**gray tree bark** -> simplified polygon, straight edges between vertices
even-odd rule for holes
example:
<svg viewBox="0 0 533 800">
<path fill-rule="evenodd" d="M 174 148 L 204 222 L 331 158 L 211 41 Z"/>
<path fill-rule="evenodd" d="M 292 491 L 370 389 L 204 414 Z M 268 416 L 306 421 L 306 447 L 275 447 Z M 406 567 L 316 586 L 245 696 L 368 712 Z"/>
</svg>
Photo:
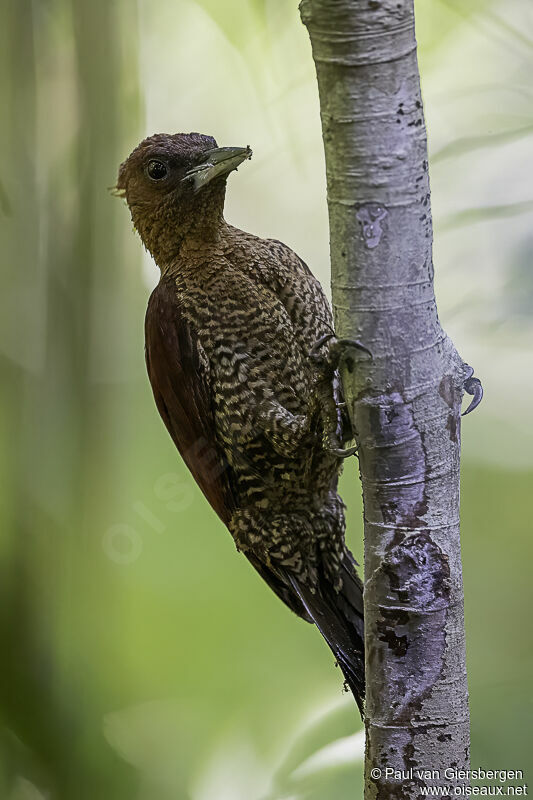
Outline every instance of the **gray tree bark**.
<svg viewBox="0 0 533 800">
<path fill-rule="evenodd" d="M 465 784 L 458 771 L 469 766 L 469 718 L 466 674 L 459 517 L 460 412 L 463 390 L 478 394 L 481 388 L 439 323 L 433 288 L 432 234 L 426 136 L 416 52 L 413 0 L 301 0 L 300 11 L 311 40 L 318 81 L 327 175 L 333 298 L 337 336 L 360 340 L 374 354 L 371 361 L 361 352 L 344 359 L 342 373 L 345 395 L 356 435 L 364 502 L 365 564 L 366 672 L 367 679 L 365 797 L 419 797 L 421 784 Z"/>
</svg>

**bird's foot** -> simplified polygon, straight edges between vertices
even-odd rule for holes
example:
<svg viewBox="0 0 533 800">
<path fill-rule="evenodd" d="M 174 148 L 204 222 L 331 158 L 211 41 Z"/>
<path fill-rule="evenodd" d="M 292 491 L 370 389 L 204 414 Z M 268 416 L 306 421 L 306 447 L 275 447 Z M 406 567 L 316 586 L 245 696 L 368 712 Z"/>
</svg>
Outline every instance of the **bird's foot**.
<svg viewBox="0 0 533 800">
<path fill-rule="evenodd" d="M 353 455 L 357 455 L 358 450 L 357 446 L 353 446 L 348 448 L 330 448 L 329 452 L 334 455 L 340 459 L 344 459 L 352 456 Z"/>
<path fill-rule="evenodd" d="M 357 339 L 337 339 L 333 333 L 322 336 L 318 339 L 310 350 L 309 356 L 321 370 L 328 374 L 330 374 L 337 370 L 341 364 L 346 364 L 349 371 L 353 370 L 355 360 L 353 356 L 355 351 L 364 352 L 372 359 L 373 357 L 371 351 Z M 320 351 L 327 344 L 327 353 L 321 356 Z"/>
<path fill-rule="evenodd" d="M 325 449 L 331 454 L 340 459 L 344 459 L 357 454 L 358 446 L 353 446 L 346 448 L 343 447 L 339 441 L 336 431 L 328 434 L 326 438 Z"/>
<path fill-rule="evenodd" d="M 466 393 L 472 396 L 473 398 L 467 408 L 461 415 L 465 416 L 477 408 L 483 397 L 483 388 L 480 380 L 474 376 L 474 370 L 470 365 L 465 365 L 467 373 L 463 386 Z"/>
</svg>

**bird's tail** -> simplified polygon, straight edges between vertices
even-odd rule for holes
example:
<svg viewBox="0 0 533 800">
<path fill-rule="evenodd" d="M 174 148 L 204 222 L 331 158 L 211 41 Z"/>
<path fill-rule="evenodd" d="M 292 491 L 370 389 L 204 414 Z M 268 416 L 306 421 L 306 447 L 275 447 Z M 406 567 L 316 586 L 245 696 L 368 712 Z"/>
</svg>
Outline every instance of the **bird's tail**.
<svg viewBox="0 0 533 800">
<path fill-rule="evenodd" d="M 341 568 L 342 586 L 339 591 L 334 588 L 330 576 L 319 575 L 317 588 L 313 591 L 301 583 L 292 575 L 287 576 L 308 614 L 314 622 L 332 651 L 357 704 L 363 717 L 365 687 L 364 656 L 363 589 L 362 584 L 355 571 L 354 560 L 350 552 L 346 549 Z"/>
</svg>

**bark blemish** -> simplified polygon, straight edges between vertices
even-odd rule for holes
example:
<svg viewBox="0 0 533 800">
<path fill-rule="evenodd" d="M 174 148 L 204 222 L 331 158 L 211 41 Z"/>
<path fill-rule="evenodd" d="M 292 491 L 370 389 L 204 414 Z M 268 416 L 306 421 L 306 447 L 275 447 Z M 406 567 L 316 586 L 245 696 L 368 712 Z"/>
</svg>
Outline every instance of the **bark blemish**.
<svg viewBox="0 0 533 800">
<path fill-rule="evenodd" d="M 404 750 L 404 760 L 406 768 L 414 767 L 416 766 L 416 762 L 414 758 L 415 754 L 415 748 L 412 741 L 405 745 Z"/>
<path fill-rule="evenodd" d="M 428 532 L 422 531 L 408 537 L 403 543 L 390 548 L 382 564 L 382 568 L 388 578 L 393 602 L 407 603 L 411 607 L 419 607 L 425 610 L 439 608 L 448 600 L 450 571 L 447 557 L 432 540 Z"/>
<path fill-rule="evenodd" d="M 393 500 L 389 500 L 382 503 L 381 506 L 381 511 L 382 517 L 384 522 L 393 524 L 397 521 L 398 517 L 398 504 Z"/>
<path fill-rule="evenodd" d="M 402 537 L 394 537 L 386 548 L 382 562 L 374 574 L 372 581 L 386 581 L 388 588 L 386 593 L 387 605 L 380 604 L 375 626 L 375 637 L 384 644 L 376 649 L 377 663 L 375 669 L 379 670 L 379 654 L 385 652 L 387 656 L 381 661 L 382 677 L 381 685 L 390 696 L 387 701 L 394 720 L 398 723 L 414 718 L 422 709 L 423 702 L 430 693 L 443 667 L 446 643 L 445 630 L 450 598 L 450 570 L 447 556 L 432 539 L 428 531 L 419 531 Z M 427 651 L 430 642 L 431 654 Z"/>
<path fill-rule="evenodd" d="M 451 375 L 445 375 L 441 380 L 439 386 L 439 394 L 448 406 L 450 410 L 447 417 L 446 428 L 448 431 L 452 442 L 458 443 L 458 432 L 457 393 L 455 384 Z"/>
<path fill-rule="evenodd" d="M 441 380 L 439 386 L 439 393 L 446 403 L 450 408 L 454 408 L 455 402 L 455 391 L 452 376 L 450 375 L 445 375 Z"/>
<path fill-rule="evenodd" d="M 401 658 L 406 655 L 409 645 L 409 637 L 407 634 L 407 625 L 409 621 L 409 616 L 407 612 L 396 609 L 380 609 L 381 619 L 379 627 L 379 640 L 387 644 L 394 656 Z"/>
<path fill-rule="evenodd" d="M 446 427 L 450 435 L 451 440 L 456 443 L 458 442 L 458 420 L 456 414 L 450 413 L 447 420 Z"/>
<path fill-rule="evenodd" d="M 363 238 L 367 248 L 372 249 L 379 245 L 383 232 L 382 221 L 387 217 L 388 213 L 386 209 L 381 205 L 376 203 L 367 203 L 359 208 L 356 214 L 357 219 L 361 225 Z"/>
<path fill-rule="evenodd" d="M 404 399 L 398 391 L 368 397 L 355 407 L 355 423 L 361 442 L 361 463 L 367 475 L 378 483 L 377 497 L 383 520 L 392 527 L 413 528 L 424 528 L 427 509 L 424 480 L 428 469 L 424 444 L 415 422 L 412 404 Z M 405 484 L 399 491 L 397 484 L 398 480 Z"/>
</svg>

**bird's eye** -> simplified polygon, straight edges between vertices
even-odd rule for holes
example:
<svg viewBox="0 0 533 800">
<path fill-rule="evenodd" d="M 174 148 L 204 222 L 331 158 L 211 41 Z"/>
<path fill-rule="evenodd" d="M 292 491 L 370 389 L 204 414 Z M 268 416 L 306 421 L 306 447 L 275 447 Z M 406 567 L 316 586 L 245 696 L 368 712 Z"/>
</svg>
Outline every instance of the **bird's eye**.
<svg viewBox="0 0 533 800">
<path fill-rule="evenodd" d="M 148 175 L 151 179 L 155 181 L 159 181 L 163 179 L 167 176 L 168 170 L 166 165 L 162 162 L 158 160 L 150 160 L 147 167 L 147 171 Z"/>
</svg>

